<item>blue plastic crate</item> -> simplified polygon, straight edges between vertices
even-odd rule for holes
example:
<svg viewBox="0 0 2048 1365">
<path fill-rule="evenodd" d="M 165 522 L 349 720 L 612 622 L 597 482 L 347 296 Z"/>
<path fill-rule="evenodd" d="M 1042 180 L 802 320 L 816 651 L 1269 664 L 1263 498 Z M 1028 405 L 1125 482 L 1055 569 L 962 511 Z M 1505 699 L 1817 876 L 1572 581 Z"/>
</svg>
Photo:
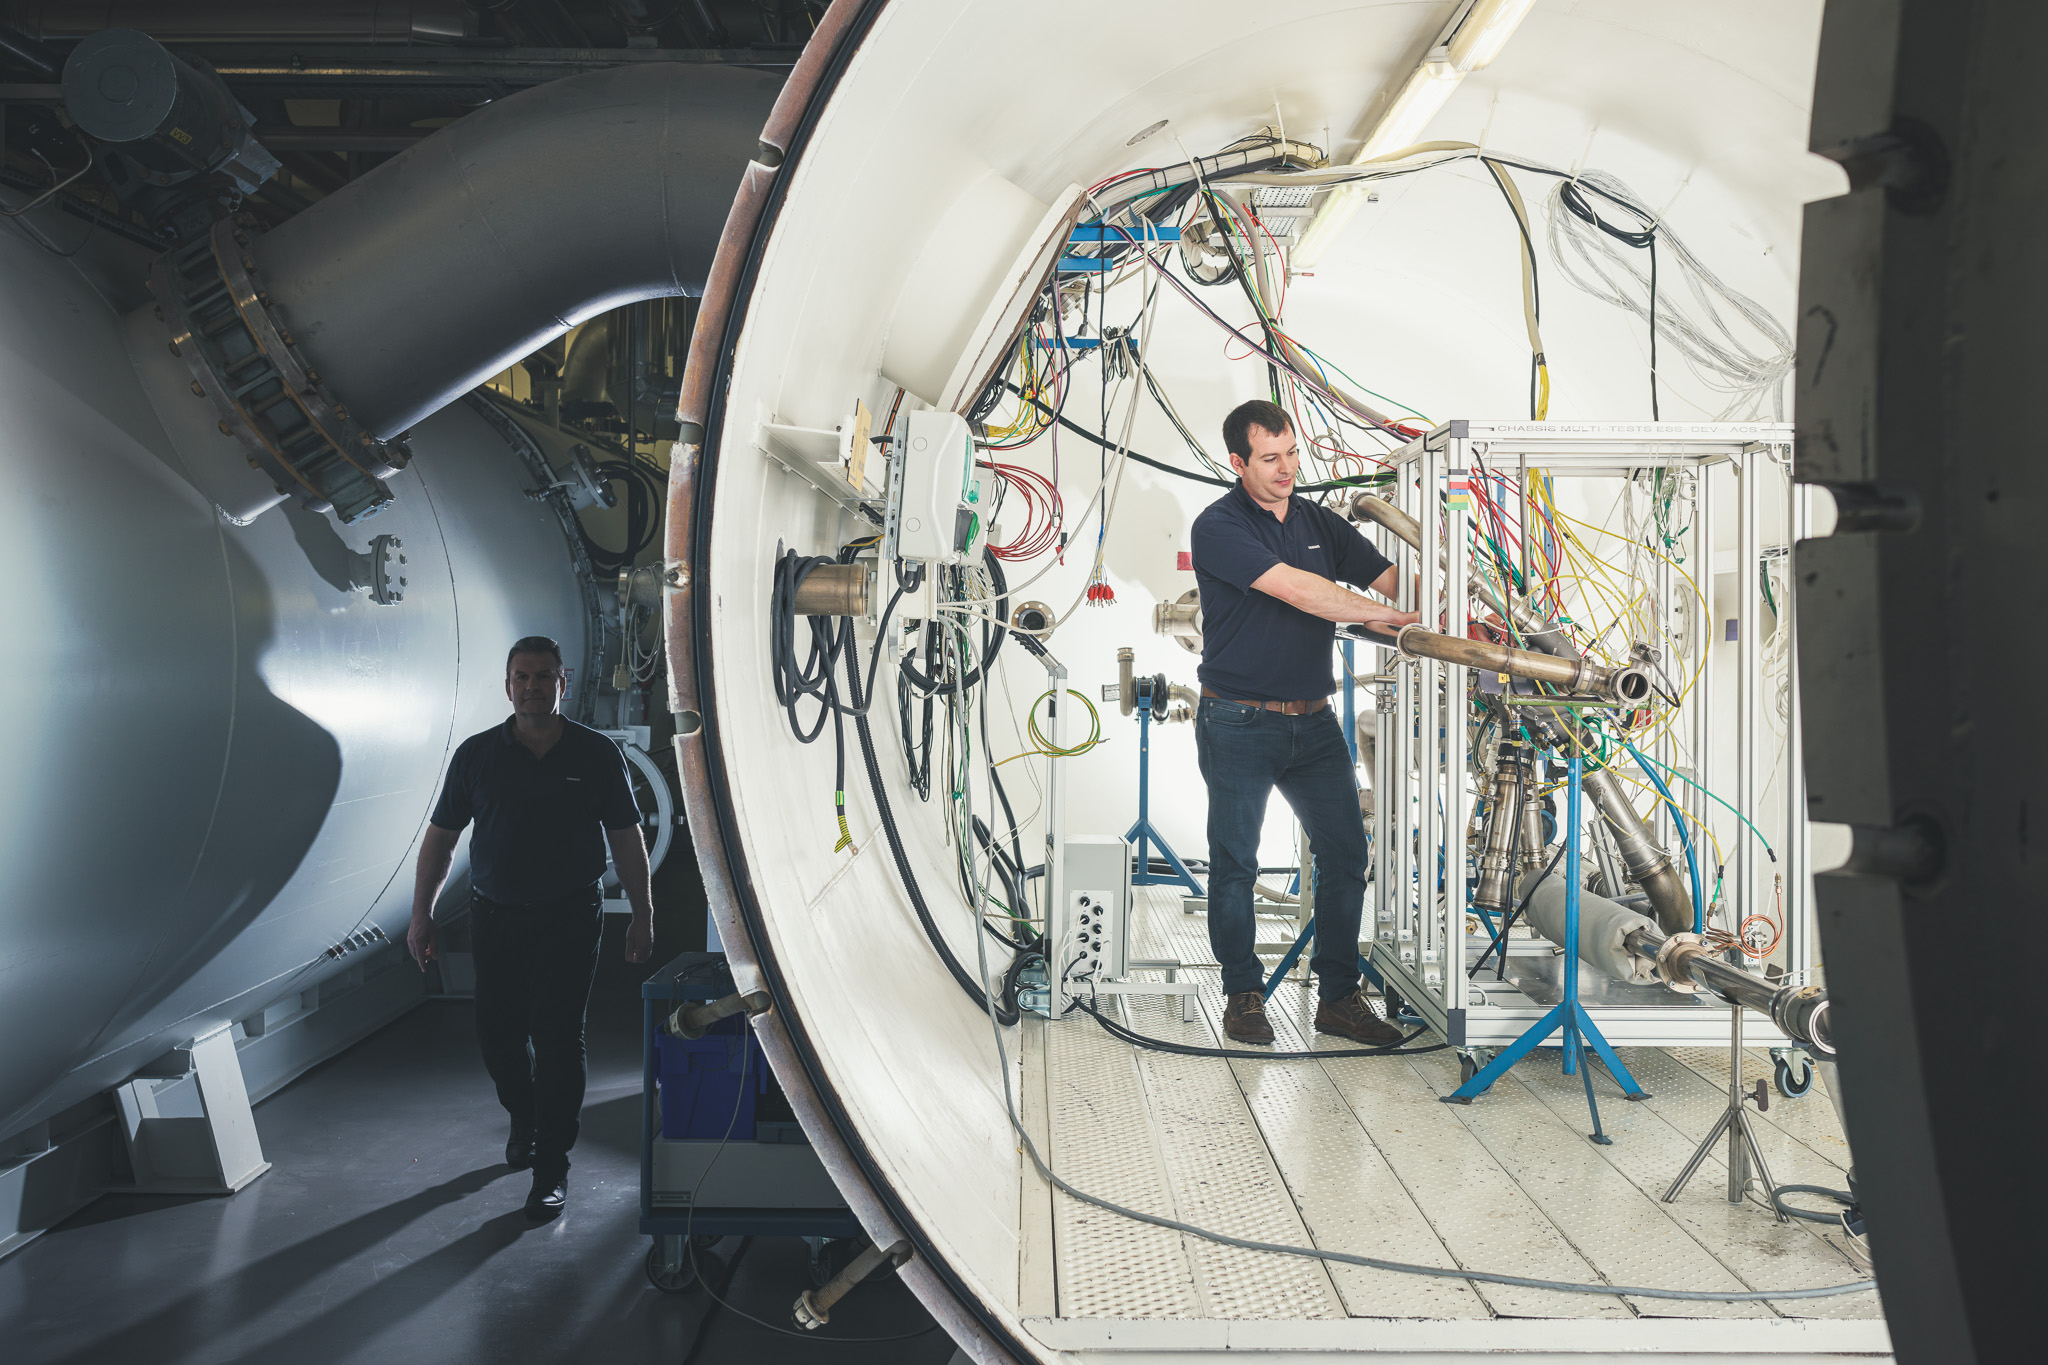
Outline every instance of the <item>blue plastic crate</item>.
<svg viewBox="0 0 2048 1365">
<path fill-rule="evenodd" d="M 663 1030 L 657 1032 L 662 1136 L 672 1139 L 722 1139 L 729 1133 L 734 1141 L 753 1141 L 757 1100 L 767 1089 L 769 1070 L 745 1016 L 734 1016 L 717 1022 L 703 1038 L 685 1041 Z"/>
</svg>

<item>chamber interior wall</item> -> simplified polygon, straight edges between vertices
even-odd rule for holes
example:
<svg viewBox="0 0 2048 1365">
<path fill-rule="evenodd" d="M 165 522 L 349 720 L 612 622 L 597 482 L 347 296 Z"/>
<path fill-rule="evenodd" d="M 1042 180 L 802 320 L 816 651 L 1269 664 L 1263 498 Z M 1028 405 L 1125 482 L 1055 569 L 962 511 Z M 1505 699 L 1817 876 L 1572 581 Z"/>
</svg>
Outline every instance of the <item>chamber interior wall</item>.
<svg viewBox="0 0 2048 1365">
<path fill-rule="evenodd" d="M 995 1302 L 1015 1293 L 1016 1161 L 988 1030 L 925 944 L 893 875 L 849 733 L 848 815 L 858 851 L 835 852 L 831 740 L 800 747 L 769 693 L 768 570 L 777 543 L 822 554 L 867 531 L 761 455 L 761 420 L 830 428 L 862 401 L 885 412 L 896 387 L 878 377 L 893 303 L 904 291 L 926 228 L 964 189 L 944 168 L 981 162 L 1040 200 L 1130 166 L 1165 164 L 1274 124 L 1348 157 L 1374 91 L 1414 60 L 1433 25 L 1414 5 L 1179 7 L 1170 25 L 1134 7 L 959 5 L 895 0 L 863 44 L 799 162 L 746 305 L 718 453 L 709 593 L 719 730 L 749 876 L 766 913 L 769 943 L 823 1071 L 881 1170 L 949 1259 Z M 1804 153 L 1806 98 L 1821 6 L 1745 5 L 1705 34 L 1686 4 L 1537 11 L 1496 66 L 1466 81 L 1429 132 L 1558 165 L 1607 167 L 1631 182 L 1726 280 L 1790 324 L 1801 201 L 1836 189 L 1834 174 Z M 1491 182 L 1472 166 L 1389 183 L 1308 279 L 1294 281 L 1285 321 L 1350 371 L 1430 418 L 1520 416 L 1529 403 L 1516 230 Z M 1098 696 L 1122 644 L 1137 647 L 1139 669 L 1193 682 L 1193 658 L 1149 632 L 1150 606 L 1192 586 L 1175 562 L 1194 513 L 1223 491 L 1134 467 L 1125 472 L 1105 563 L 1118 606 L 1077 612 L 1052 641 L 1077 690 Z M 1648 393 L 1641 323 L 1558 280 L 1540 224 L 1549 182 L 1524 179 L 1537 222 L 1555 418 L 1647 419 Z M 1215 456 L 1222 413 L 1265 388 L 1263 368 L 1227 358 L 1227 336 L 1182 301 L 1164 302 L 1147 358 Z M 957 886 L 941 800 L 926 806 L 906 791 L 889 687 L 873 721 L 894 804 L 927 898 L 963 960 L 974 962 L 971 920 Z M 1121 834 L 1135 814 L 1136 734 L 1111 712 L 1108 744 L 1069 766 L 1070 832 Z M 1185 855 L 1205 852 L 1203 792 L 1188 732 L 1154 730 L 1152 815 Z M 1045 687 L 1043 671 L 1012 650 L 1000 671 L 990 749 L 1005 757 L 1024 745 L 1015 717 Z M 1095 546 L 1091 523 L 1065 564 L 1023 593 L 1065 612 L 1085 580 Z M 1079 438 L 1061 438 L 1061 480 L 1075 514 L 1094 487 L 1101 456 Z M 1177 434 L 1148 402 L 1132 426 L 1134 448 L 1191 466 Z M 1666 417 L 1710 417 L 1714 394 L 1674 364 Z M 1251 322 L 1243 300 L 1220 288 L 1202 295 L 1229 322 Z M 1006 767 L 1021 816 L 1034 804 L 1028 761 Z M 1139 306 L 1135 282 L 1113 296 L 1105 321 L 1120 326 Z M 1090 371 L 1077 419 L 1098 430 L 1105 417 Z M 1267 842 L 1279 862 L 1293 843 L 1277 811 Z M 1164 117 L 1168 130 L 1127 151 L 1130 135 Z M 1045 470 L 1045 442 L 1021 457 Z M 1120 431 L 1123 397 L 1106 414 Z"/>
</svg>

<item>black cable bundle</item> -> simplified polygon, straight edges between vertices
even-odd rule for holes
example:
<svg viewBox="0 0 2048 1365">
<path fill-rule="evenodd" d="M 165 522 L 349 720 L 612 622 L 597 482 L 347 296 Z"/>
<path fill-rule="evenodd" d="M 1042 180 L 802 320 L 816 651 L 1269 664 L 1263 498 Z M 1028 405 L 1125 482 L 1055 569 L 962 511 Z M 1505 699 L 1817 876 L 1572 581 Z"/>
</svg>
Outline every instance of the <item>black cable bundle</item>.
<svg viewBox="0 0 2048 1365">
<path fill-rule="evenodd" d="M 1560 202 L 1575 217 L 1629 247 L 1648 250 L 1649 257 L 1648 312 L 1649 334 L 1649 362 L 1653 421 L 1660 420 L 1657 375 L 1657 263 L 1655 245 L 1657 225 L 1655 219 L 1628 204 L 1620 205 L 1644 223 L 1641 230 L 1627 230 L 1603 220 L 1586 199 L 1577 182 L 1568 180 L 1559 191 Z"/>
<path fill-rule="evenodd" d="M 598 476 L 609 483 L 623 484 L 626 495 L 627 537 L 625 548 L 615 551 L 601 545 L 593 539 L 579 516 L 578 527 L 587 552 L 595 568 L 612 573 L 631 566 L 660 534 L 666 488 L 657 475 L 636 459 L 599 461 L 595 466 Z"/>
<path fill-rule="evenodd" d="M 1008 614 L 1008 595 L 1007 582 L 999 559 L 985 548 L 983 566 L 991 582 L 990 613 L 997 621 L 983 621 L 981 625 L 981 654 L 960 685 L 961 690 L 972 689 L 983 679 L 1009 633 L 1005 624 Z M 929 675 L 918 668 L 905 657 L 900 670 L 920 692 L 929 695 L 952 691 L 952 685 L 935 666 Z M 957 574 L 963 571 L 956 569 L 948 571 Z"/>
<path fill-rule="evenodd" d="M 859 668 L 851 617 L 807 616 L 810 635 L 808 656 L 799 664 L 796 657 L 796 593 L 801 584 L 814 570 L 837 562 L 829 557 L 803 555 L 787 550 L 777 562 L 771 601 L 771 660 L 774 691 L 778 702 L 784 707 L 792 734 L 803 744 L 816 741 L 829 714 L 835 733 L 835 802 L 841 839 L 834 852 L 852 842 L 845 815 L 845 757 L 843 719 L 850 709 L 839 697 L 836 670 L 840 657 L 847 656 L 853 669 Z M 820 707 L 808 732 L 799 718 L 798 705 L 806 697 L 816 701 Z"/>
<path fill-rule="evenodd" d="M 856 653 L 847 650 L 847 683 L 852 695 L 849 714 L 853 717 L 876 808 L 897 872 L 925 935 L 952 976 L 979 1009 L 991 1010 L 1002 1025 L 1014 1024 L 1018 1019 L 1013 987 L 998 993 L 993 1003 L 976 978 L 961 963 L 938 929 L 923 895 L 894 820 L 868 720 L 868 710 L 861 684 Z"/>
<path fill-rule="evenodd" d="M 900 735 L 911 787 L 921 800 L 928 801 L 930 796 L 930 777 L 933 748 L 935 702 L 932 692 L 918 693 L 911 685 L 909 669 L 899 667 L 896 680 Z M 919 631 L 922 663 L 933 675 L 938 672 L 940 637 L 938 623 L 926 623 Z M 913 699 L 921 695 L 921 723 L 913 727 Z M 920 736 L 915 742 L 912 737 L 914 728 Z"/>
</svg>

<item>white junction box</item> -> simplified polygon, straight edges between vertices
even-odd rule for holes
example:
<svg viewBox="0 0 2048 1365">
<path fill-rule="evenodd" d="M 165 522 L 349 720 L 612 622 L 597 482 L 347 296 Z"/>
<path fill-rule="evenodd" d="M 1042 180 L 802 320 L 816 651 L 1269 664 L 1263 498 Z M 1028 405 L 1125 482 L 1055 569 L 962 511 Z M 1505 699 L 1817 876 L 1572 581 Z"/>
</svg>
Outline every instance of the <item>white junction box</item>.
<svg viewBox="0 0 2048 1365">
<path fill-rule="evenodd" d="M 990 514 L 986 483 L 976 475 L 972 434 L 964 418 L 953 412 L 925 410 L 912 412 L 890 477 L 890 506 L 885 526 L 885 555 L 894 560 L 954 565 L 978 557 Z"/>
<path fill-rule="evenodd" d="M 1119 836 L 1075 836 L 1065 839 L 1059 881 L 1058 921 L 1052 938 L 1054 966 L 1062 983 L 1121 980 L 1128 972 L 1128 924 L 1131 895 L 1131 846 Z M 1065 993 L 1086 996 L 1088 987 L 1082 985 Z"/>
</svg>

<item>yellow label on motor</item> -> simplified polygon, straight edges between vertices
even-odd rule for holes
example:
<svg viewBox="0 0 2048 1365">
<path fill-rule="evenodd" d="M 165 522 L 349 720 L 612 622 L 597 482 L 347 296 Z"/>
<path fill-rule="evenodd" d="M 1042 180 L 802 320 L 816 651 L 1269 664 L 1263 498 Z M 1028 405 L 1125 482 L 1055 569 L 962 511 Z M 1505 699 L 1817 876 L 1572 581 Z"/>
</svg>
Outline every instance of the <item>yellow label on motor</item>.
<svg viewBox="0 0 2048 1365">
<path fill-rule="evenodd" d="M 190 144 L 193 140 L 192 135 L 181 128 L 174 127 L 169 130 L 169 136 L 183 144 Z"/>
</svg>

